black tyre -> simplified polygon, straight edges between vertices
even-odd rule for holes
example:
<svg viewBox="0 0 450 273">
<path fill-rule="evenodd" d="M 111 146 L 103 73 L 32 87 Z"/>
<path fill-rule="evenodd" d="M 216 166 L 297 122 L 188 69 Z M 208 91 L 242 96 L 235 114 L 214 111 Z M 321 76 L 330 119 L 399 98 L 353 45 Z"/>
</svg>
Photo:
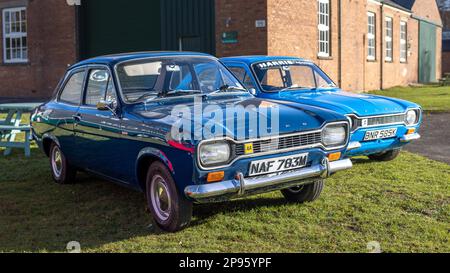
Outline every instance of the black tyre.
<svg viewBox="0 0 450 273">
<path fill-rule="evenodd" d="M 146 183 L 146 189 L 147 205 L 152 214 L 157 225 L 162 229 L 169 232 L 176 232 L 188 226 L 192 217 L 192 202 L 187 199 L 184 195 L 178 192 L 174 179 L 166 167 L 161 162 L 155 162 L 150 167 L 147 174 Z"/>
<path fill-rule="evenodd" d="M 395 149 L 397 150 L 393 150 L 386 152 L 377 154 L 369 155 L 369 159 L 377 161 L 391 161 L 397 158 L 399 155 L 401 151 L 400 149 Z"/>
<path fill-rule="evenodd" d="M 52 143 L 49 154 L 50 164 L 53 178 L 56 183 L 61 184 L 69 184 L 75 182 L 76 174 L 76 168 L 70 164 L 58 145 L 54 143 Z"/>
<path fill-rule="evenodd" d="M 301 186 L 283 190 L 281 191 L 283 195 L 286 199 L 287 201 L 295 203 L 299 203 L 312 202 L 318 199 L 324 187 L 324 180 L 319 180 L 313 183 Z"/>
</svg>

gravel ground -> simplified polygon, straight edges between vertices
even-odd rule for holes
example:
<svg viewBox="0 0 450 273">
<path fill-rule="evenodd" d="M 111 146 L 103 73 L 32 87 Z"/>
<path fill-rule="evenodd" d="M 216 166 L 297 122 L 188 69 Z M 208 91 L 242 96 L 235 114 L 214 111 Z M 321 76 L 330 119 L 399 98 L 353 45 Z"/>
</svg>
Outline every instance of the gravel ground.
<svg viewBox="0 0 450 273">
<path fill-rule="evenodd" d="M 450 164 L 450 113 L 428 113 L 424 116 L 424 120 L 420 130 L 421 139 L 406 146 L 406 150 L 415 153 L 423 155 L 431 159 L 444 162 Z"/>
</svg>

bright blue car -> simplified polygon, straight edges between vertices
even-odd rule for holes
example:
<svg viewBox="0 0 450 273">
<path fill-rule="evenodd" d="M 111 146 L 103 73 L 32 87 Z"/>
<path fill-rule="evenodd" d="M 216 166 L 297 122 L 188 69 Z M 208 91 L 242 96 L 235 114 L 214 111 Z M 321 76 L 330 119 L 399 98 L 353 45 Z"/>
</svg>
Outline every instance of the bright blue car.
<svg viewBox="0 0 450 273">
<path fill-rule="evenodd" d="M 351 138 L 346 155 L 350 157 L 364 155 L 369 156 L 371 160 L 387 161 L 395 159 L 404 145 L 420 138 L 418 131 L 421 123 L 422 113 L 421 107 L 414 103 L 398 99 L 366 94 L 358 94 L 341 91 L 335 84 L 320 68 L 310 61 L 298 58 L 288 57 L 253 56 L 221 58 L 221 60 L 253 94 L 260 98 L 282 101 L 287 101 L 325 108 L 347 116 L 351 124 Z"/>
<path fill-rule="evenodd" d="M 345 116 L 332 111 L 295 103 L 274 102 L 253 97 L 226 68 L 215 57 L 197 53 L 167 52 L 141 53 L 103 56 L 78 63 L 69 68 L 50 101 L 37 108 L 31 119 L 33 136 L 42 150 L 49 156 L 52 176 L 58 184 L 72 183 L 78 170 L 86 171 L 131 188 L 142 191 L 146 194 L 148 207 L 157 225 L 168 231 L 176 231 L 186 226 L 191 219 L 193 202 L 213 202 L 265 192 L 280 190 L 288 201 L 301 203 L 315 200 L 321 193 L 325 178 L 338 171 L 350 168 L 353 164 L 344 155 L 349 139 L 349 122 Z"/>
</svg>

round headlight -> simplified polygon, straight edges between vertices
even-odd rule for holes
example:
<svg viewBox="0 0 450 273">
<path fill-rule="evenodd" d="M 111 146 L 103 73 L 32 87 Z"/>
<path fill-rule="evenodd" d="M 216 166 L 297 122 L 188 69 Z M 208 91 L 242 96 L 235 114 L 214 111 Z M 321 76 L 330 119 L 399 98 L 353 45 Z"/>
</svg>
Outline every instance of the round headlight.
<svg viewBox="0 0 450 273">
<path fill-rule="evenodd" d="M 322 134 L 322 140 L 324 145 L 327 146 L 338 146 L 343 145 L 346 143 L 347 139 L 347 131 L 345 126 L 341 125 L 331 125 L 333 126 L 328 126 L 323 129 Z"/>
<path fill-rule="evenodd" d="M 230 145 L 226 142 L 211 142 L 213 143 L 202 144 L 199 150 L 199 155 L 201 163 L 206 166 L 218 165 L 223 164 L 228 162 L 230 158 L 231 150 Z"/>
<path fill-rule="evenodd" d="M 412 125 L 416 123 L 417 121 L 417 112 L 414 110 L 410 110 L 407 112 L 406 119 L 406 124 L 408 125 Z"/>
</svg>

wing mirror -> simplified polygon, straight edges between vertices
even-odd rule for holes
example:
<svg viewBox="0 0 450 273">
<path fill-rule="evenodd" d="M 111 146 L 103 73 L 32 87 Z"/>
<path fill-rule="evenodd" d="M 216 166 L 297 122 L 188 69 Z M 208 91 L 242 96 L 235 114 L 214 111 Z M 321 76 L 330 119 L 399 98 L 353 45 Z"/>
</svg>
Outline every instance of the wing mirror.
<svg viewBox="0 0 450 273">
<path fill-rule="evenodd" d="M 111 101 L 100 100 L 102 101 L 98 102 L 96 106 L 98 110 L 102 111 L 106 111 L 108 110 L 114 113 L 115 113 L 115 103 Z"/>
</svg>

